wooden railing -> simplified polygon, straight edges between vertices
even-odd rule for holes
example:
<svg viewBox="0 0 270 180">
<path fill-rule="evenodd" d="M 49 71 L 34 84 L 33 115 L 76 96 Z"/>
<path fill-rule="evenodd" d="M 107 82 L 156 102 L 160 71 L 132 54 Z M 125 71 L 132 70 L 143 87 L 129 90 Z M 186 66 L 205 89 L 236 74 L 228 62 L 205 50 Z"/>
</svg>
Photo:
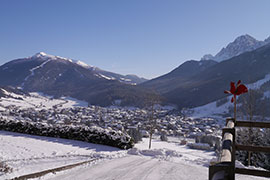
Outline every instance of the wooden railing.
<svg viewBox="0 0 270 180">
<path fill-rule="evenodd" d="M 226 121 L 226 127 L 222 129 L 222 148 L 220 157 L 218 161 L 219 162 L 211 162 L 210 166 L 209 167 L 209 180 L 235 180 L 235 175 L 236 173 L 240 174 L 265 177 L 270 177 L 270 172 L 268 171 L 250 169 L 238 168 L 235 167 L 235 151 L 244 150 L 244 151 L 261 152 L 265 152 L 270 153 L 270 147 L 252 146 L 244 145 L 240 145 L 235 143 L 235 127 L 270 128 L 270 123 L 262 122 L 256 122 L 240 121 L 234 122 L 236 121 L 232 118 L 227 118 Z"/>
</svg>

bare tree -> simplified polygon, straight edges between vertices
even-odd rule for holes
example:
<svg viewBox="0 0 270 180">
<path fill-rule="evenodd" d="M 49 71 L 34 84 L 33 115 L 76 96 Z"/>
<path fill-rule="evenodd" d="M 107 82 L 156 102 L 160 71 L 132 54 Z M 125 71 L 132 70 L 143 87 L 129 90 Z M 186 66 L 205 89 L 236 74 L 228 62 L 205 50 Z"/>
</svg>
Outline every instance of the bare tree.
<svg viewBox="0 0 270 180">
<path fill-rule="evenodd" d="M 267 112 L 266 109 L 269 99 L 265 98 L 264 98 L 262 89 L 261 89 L 254 87 L 254 88 L 249 90 L 249 91 L 246 95 L 242 96 L 242 98 L 240 102 L 242 106 L 241 107 L 242 113 L 246 117 L 242 117 L 250 121 L 256 121 L 257 116 L 258 118 L 259 116 L 262 121 L 265 117 Z M 267 134 L 267 129 L 262 131 L 262 130 L 255 128 L 239 128 L 241 129 L 237 132 L 238 142 L 242 144 L 261 146 L 267 145 L 270 141 L 269 142 L 267 138 L 264 138 L 269 136 L 269 134 Z M 270 168 L 269 163 L 269 155 L 263 153 L 251 152 L 250 151 L 246 152 L 239 152 L 238 150 L 238 158 L 247 165 L 250 166 L 250 165 L 259 166 L 268 169 Z"/>
<path fill-rule="evenodd" d="M 150 128 L 150 130 L 149 135 L 150 133 L 149 139 L 150 137 L 149 142 L 149 149 L 151 149 L 152 136 L 154 132 L 154 128 L 156 127 L 156 118 L 154 121 L 154 104 L 152 104 L 151 109 L 149 120 Z"/>
<path fill-rule="evenodd" d="M 152 138 L 154 131 L 156 127 L 157 122 L 157 118 L 156 114 L 157 115 L 155 111 L 155 106 L 159 104 L 160 102 L 160 98 L 154 94 L 148 97 L 147 105 L 148 107 L 147 106 L 148 111 L 149 115 L 148 113 L 149 130 L 149 149 L 151 149 Z"/>
<path fill-rule="evenodd" d="M 251 121 L 253 120 L 255 108 L 256 104 L 254 94 L 255 93 L 254 90 L 249 90 L 247 94 L 247 97 L 242 96 L 244 97 L 243 99 L 244 103 L 243 101 L 243 106 L 246 116 L 247 120 Z M 249 136 L 248 143 L 250 144 L 252 143 L 251 140 L 252 129 L 253 128 L 249 127 L 248 132 Z M 251 153 L 252 152 L 248 151 L 248 166 L 250 166 Z"/>
<path fill-rule="evenodd" d="M 259 103 L 257 102 L 261 99 L 260 94 L 262 94 L 262 92 L 258 89 L 255 88 L 250 90 L 249 91 L 246 96 L 243 96 L 243 105 L 242 103 L 244 113 L 246 114 L 246 119 L 253 122 L 255 114 L 259 115 L 258 114 L 258 107 L 259 105 L 260 109 L 264 109 L 265 104 L 263 103 Z M 251 145 L 254 143 L 254 138 L 252 138 L 257 131 L 256 131 L 250 127 L 248 129 L 248 144 Z M 251 158 L 252 152 L 250 151 L 248 151 L 248 166 L 252 165 L 251 164 Z M 264 114 L 262 114 L 262 118 L 264 118 L 265 115 L 264 112 L 260 112 Z"/>
<path fill-rule="evenodd" d="M 192 110 L 188 108 L 185 108 L 185 107 L 181 109 L 181 115 L 184 121 L 185 120 L 186 120 L 187 117 L 191 114 L 192 114 Z"/>
</svg>

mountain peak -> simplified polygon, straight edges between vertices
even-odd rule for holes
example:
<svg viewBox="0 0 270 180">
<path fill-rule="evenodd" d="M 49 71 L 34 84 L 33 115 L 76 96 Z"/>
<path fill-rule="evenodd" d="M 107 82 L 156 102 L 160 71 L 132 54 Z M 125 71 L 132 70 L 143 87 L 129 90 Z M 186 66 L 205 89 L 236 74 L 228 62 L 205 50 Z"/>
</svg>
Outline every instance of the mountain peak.
<svg viewBox="0 0 270 180">
<path fill-rule="evenodd" d="M 211 54 L 207 54 L 205 55 L 200 59 L 203 60 L 213 60 L 214 58 L 215 57 Z"/>
<path fill-rule="evenodd" d="M 270 43 L 270 35 L 268 38 L 263 41 L 267 44 Z"/>
<path fill-rule="evenodd" d="M 244 45 L 248 44 L 253 45 L 259 42 L 259 41 L 254 38 L 251 36 L 247 34 L 243 35 L 242 35 L 238 37 L 231 43 L 226 47 L 228 47 L 230 45 L 234 45 L 238 43 L 240 43 L 240 45 L 241 45 L 245 44 Z"/>
<path fill-rule="evenodd" d="M 51 55 L 47 54 L 44 52 L 39 52 L 34 55 L 30 57 L 33 58 L 49 58 L 56 59 L 56 56 Z"/>
<path fill-rule="evenodd" d="M 212 59 L 217 61 L 220 62 L 224 60 L 226 60 L 239 55 L 245 52 L 251 51 L 263 46 L 270 42 L 270 37 L 264 41 L 259 41 L 253 37 L 248 34 L 246 34 L 244 35 L 238 36 L 234 41 L 230 43 L 225 47 L 222 48 Z M 207 58 L 207 55 L 205 58 L 205 56 L 201 59 Z"/>
<path fill-rule="evenodd" d="M 40 52 L 35 55 L 39 56 L 44 56 L 48 55 L 44 52 Z"/>
<path fill-rule="evenodd" d="M 248 34 L 246 34 L 244 35 L 238 36 L 235 40 L 235 41 L 244 40 L 249 40 L 258 41 L 256 39 Z"/>
</svg>

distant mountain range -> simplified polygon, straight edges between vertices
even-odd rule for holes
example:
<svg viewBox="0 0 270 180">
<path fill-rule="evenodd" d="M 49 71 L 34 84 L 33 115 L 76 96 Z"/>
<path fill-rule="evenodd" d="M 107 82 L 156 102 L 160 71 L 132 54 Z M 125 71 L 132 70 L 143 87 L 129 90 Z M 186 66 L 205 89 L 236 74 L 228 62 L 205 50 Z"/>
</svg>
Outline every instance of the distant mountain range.
<svg viewBox="0 0 270 180">
<path fill-rule="evenodd" d="M 244 53 L 239 52 L 246 48 L 239 48 L 239 51 L 230 51 L 238 54 L 231 58 L 219 62 L 212 60 L 203 60 L 199 61 L 191 60 L 185 62 L 169 73 L 141 84 L 139 86 L 146 88 L 153 89 L 166 98 L 168 103 L 177 104 L 179 108 L 186 107 L 194 107 L 203 105 L 219 99 L 225 97 L 224 90 L 228 89 L 231 81 L 235 81 L 242 80 L 245 84 L 254 82 L 265 77 L 268 74 L 270 74 L 270 49 L 269 38 L 263 42 L 264 46 L 257 46 L 258 48 L 254 50 L 246 49 Z M 236 38 L 234 42 L 229 44 L 222 52 L 228 51 L 234 47 L 242 43 L 243 47 L 248 47 L 252 39 L 247 35 Z"/>
<path fill-rule="evenodd" d="M 81 61 L 77 61 L 62 57 L 49 55 L 42 52 L 30 57 L 26 58 L 17 59 L 0 66 L 0 86 L 7 86 L 20 87 L 23 91 L 30 92 L 40 92 L 57 97 L 64 96 L 68 96 L 89 102 L 91 104 L 105 106 L 115 105 L 130 106 L 146 106 L 149 100 L 157 99 L 161 100 L 165 104 L 172 104 L 177 105 L 180 109 L 183 107 L 193 107 L 200 106 L 219 99 L 225 97 L 224 90 L 228 89 L 231 81 L 236 81 L 240 79 L 246 84 L 251 83 L 263 78 L 270 73 L 270 38 L 263 41 L 259 41 L 248 35 L 244 35 L 237 38 L 220 51 L 217 55 L 213 56 L 207 55 L 199 61 L 191 60 L 185 62 L 170 72 L 166 74 L 151 80 L 147 80 L 133 75 L 122 75 L 115 73 L 106 71 L 86 64 Z"/>
<path fill-rule="evenodd" d="M 135 85 L 146 80 L 133 75 L 128 75 L 126 76 L 106 71 L 100 69 L 86 64 L 80 61 L 76 61 L 66 58 L 46 54 L 42 52 L 27 58 L 17 59 L 0 66 L 0 85 L 5 86 L 10 86 L 19 87 L 28 92 L 41 92 L 58 97 L 61 96 L 70 96 L 80 100 L 84 100 L 92 104 L 107 106 L 115 104 L 116 101 L 118 105 L 128 105 L 141 106 L 145 103 L 146 97 L 151 95 L 152 93 L 136 86 Z"/>
</svg>

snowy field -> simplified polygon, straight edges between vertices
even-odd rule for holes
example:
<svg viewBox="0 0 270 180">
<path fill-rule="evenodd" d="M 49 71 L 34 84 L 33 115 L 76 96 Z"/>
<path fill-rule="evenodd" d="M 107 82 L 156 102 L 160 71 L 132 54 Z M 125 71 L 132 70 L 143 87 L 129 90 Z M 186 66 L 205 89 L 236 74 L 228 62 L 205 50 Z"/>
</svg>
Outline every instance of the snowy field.
<svg viewBox="0 0 270 180">
<path fill-rule="evenodd" d="M 0 131 L 0 161 L 4 162 L 14 170 L 10 173 L 4 174 L 0 174 L 0 179 L 9 179 L 23 175 L 63 166 L 95 158 L 102 158 L 92 163 L 76 167 L 72 169 L 46 175 L 36 179 L 50 179 L 57 180 L 62 179 L 67 180 L 71 179 L 82 180 L 127 180 L 131 179 L 136 180 L 144 180 L 142 179 L 157 180 L 161 179 L 164 180 L 176 179 L 187 180 L 208 179 L 208 165 L 211 159 L 215 158 L 214 153 L 210 151 L 193 150 L 172 141 L 171 143 L 163 142 L 153 139 L 152 150 L 148 150 L 148 139 L 143 139 L 143 142 L 136 144 L 135 148 L 128 150 L 121 150 L 116 148 L 77 141 L 64 139 L 43 137 Z M 265 179 L 247 176 L 237 176 L 237 179 L 243 180 L 260 179 Z"/>
<path fill-rule="evenodd" d="M 68 108 L 76 106 L 84 107 L 88 107 L 88 103 L 83 101 L 78 100 L 70 97 L 62 97 L 58 99 L 54 99 L 50 96 L 40 93 L 33 92 L 29 94 L 31 95 L 29 96 L 19 95 L 17 94 L 8 92 L 2 89 L 5 93 L 14 98 L 6 98 L 2 97 L 0 101 L 0 110 L 3 109 L 3 110 L 8 106 L 12 106 L 10 105 L 16 106 L 22 109 L 33 108 L 36 110 L 47 109 L 52 109 L 53 107 L 62 108 Z"/>
<path fill-rule="evenodd" d="M 29 135 L 4 131 L 0 131 L 0 162 L 3 162 L 13 169 L 11 173 L 5 174 L 0 174 L 0 179 L 8 179 L 20 176 L 21 175 L 29 174 L 50 169 L 88 160 L 95 158 L 103 158 L 108 159 L 122 156 L 126 154 L 126 151 L 120 150 L 117 148 L 106 146 L 77 141 L 57 138 L 53 138 Z"/>
</svg>

